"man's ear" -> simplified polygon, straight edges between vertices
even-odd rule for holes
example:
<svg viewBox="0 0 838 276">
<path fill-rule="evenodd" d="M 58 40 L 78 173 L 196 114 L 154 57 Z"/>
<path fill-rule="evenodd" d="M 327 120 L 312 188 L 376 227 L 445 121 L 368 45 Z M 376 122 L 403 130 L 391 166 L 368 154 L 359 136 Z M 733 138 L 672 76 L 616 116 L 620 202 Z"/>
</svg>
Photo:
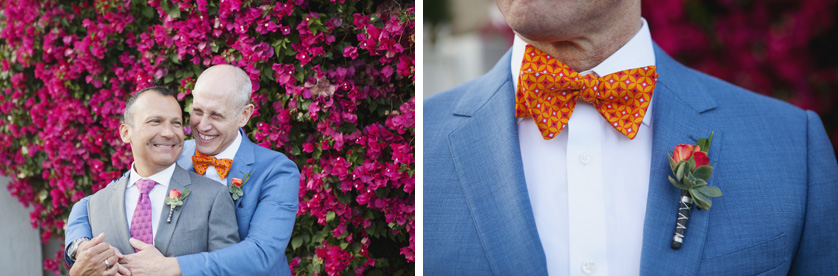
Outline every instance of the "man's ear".
<svg viewBox="0 0 838 276">
<path fill-rule="evenodd" d="M 238 127 L 240 128 L 245 126 L 249 120 L 253 113 L 256 107 L 252 104 L 247 104 L 243 109 L 241 115 L 240 113 L 241 117 L 239 118 Z"/>
<path fill-rule="evenodd" d="M 124 123 L 120 125 L 119 131 L 121 139 L 125 144 L 130 144 L 131 141 L 130 130 L 131 127 Z"/>
</svg>

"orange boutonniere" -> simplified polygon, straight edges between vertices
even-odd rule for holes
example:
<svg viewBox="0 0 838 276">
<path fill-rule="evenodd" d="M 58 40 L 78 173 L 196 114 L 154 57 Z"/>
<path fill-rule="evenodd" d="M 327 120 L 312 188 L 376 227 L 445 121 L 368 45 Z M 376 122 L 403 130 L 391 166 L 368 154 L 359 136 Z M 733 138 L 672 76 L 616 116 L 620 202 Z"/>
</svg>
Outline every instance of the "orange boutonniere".
<svg viewBox="0 0 838 276">
<path fill-rule="evenodd" d="M 698 139 L 697 145 L 691 145 L 685 144 L 677 145 L 673 151 L 673 155 L 670 155 L 669 162 L 671 169 L 675 178 L 669 175 L 668 179 L 672 185 L 682 190 L 680 200 L 680 205 L 676 223 L 676 227 L 671 246 L 674 249 L 679 249 L 682 245 L 692 206 L 694 203 L 700 209 L 707 211 L 712 207 L 712 202 L 710 198 L 714 198 L 722 196 L 721 190 L 717 187 L 708 185 L 708 180 L 712 175 L 713 169 L 710 165 L 710 160 L 708 156 L 709 149 L 713 136 L 712 132 L 710 137 Z"/>
<path fill-rule="evenodd" d="M 178 189 L 171 189 L 169 195 L 169 197 L 165 199 L 165 204 L 169 205 L 170 209 L 167 219 L 167 223 L 170 223 L 173 213 L 174 209 L 179 206 L 183 205 L 183 201 L 190 193 L 188 189 L 184 189 L 183 195 Z"/>
<path fill-rule="evenodd" d="M 234 201 L 239 199 L 239 198 L 243 196 L 243 192 L 241 187 L 248 181 L 253 172 L 252 170 L 251 173 L 245 174 L 243 177 L 243 179 L 239 178 L 232 178 L 231 183 L 228 188 L 228 190 L 231 194 L 232 198 Z"/>
</svg>

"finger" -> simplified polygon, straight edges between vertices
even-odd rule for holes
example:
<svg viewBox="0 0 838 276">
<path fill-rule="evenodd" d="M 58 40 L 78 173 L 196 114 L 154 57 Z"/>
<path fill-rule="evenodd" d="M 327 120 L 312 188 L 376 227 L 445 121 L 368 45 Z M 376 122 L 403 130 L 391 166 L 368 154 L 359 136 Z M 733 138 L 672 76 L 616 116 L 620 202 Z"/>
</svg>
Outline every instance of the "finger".
<svg viewBox="0 0 838 276">
<path fill-rule="evenodd" d="M 111 268 L 118 265 L 118 257 L 114 255 L 106 259 L 111 266 Z"/>
<path fill-rule="evenodd" d="M 121 265 L 118 265 L 118 273 L 121 275 L 128 276 L 132 275 L 131 274 L 130 270 L 126 267 Z"/>
<path fill-rule="evenodd" d="M 132 238 L 129 241 L 130 243 L 135 249 L 139 250 L 143 250 L 149 247 L 153 247 L 152 246 L 146 243 L 136 239 Z"/>
<path fill-rule="evenodd" d="M 130 255 L 120 255 L 122 256 L 118 256 L 118 261 L 120 264 L 124 264 L 128 263 Z"/>
<path fill-rule="evenodd" d="M 123 255 L 119 250 L 119 249 L 111 245 L 110 247 L 114 252 L 116 256 L 122 257 Z"/>
<path fill-rule="evenodd" d="M 92 256 L 99 261 L 104 261 L 106 257 L 107 258 L 114 255 L 114 251 L 108 249 L 110 249 L 110 245 L 106 243 L 100 243 L 95 246 L 88 249 L 87 248 L 87 253 L 91 256 Z"/>
<path fill-rule="evenodd" d="M 77 250 L 82 251 L 95 246 L 101 243 L 104 239 L 104 233 L 100 233 L 99 235 L 90 240 L 81 242 Z"/>
<path fill-rule="evenodd" d="M 116 265 L 112 265 L 110 268 L 106 268 L 104 271 L 105 272 L 101 275 L 117 275 L 119 266 L 117 263 Z"/>
</svg>

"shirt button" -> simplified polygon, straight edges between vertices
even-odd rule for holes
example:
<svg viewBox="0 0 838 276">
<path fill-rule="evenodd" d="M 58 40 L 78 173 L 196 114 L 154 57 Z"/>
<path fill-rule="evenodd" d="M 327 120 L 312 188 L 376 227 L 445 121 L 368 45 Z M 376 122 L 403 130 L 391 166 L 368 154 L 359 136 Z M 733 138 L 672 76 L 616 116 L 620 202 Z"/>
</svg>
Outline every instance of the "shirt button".
<svg viewBox="0 0 838 276">
<path fill-rule="evenodd" d="M 585 262 L 581 267 L 582 272 L 586 275 L 592 275 L 594 274 L 596 269 L 595 264 L 595 263 L 588 261 L 590 262 Z"/>
<path fill-rule="evenodd" d="M 584 152 L 579 155 L 579 160 L 581 163 L 586 165 L 587 164 L 591 162 L 591 158 L 589 154 L 585 152 Z"/>
</svg>

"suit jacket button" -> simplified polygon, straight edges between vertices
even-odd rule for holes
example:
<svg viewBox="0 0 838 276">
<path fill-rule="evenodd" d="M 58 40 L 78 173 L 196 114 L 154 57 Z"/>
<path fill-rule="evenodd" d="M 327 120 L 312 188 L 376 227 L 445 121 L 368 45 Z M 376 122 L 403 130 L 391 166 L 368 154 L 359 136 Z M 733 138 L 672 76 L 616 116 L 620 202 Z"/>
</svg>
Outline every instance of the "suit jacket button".
<svg viewBox="0 0 838 276">
<path fill-rule="evenodd" d="M 595 263 L 594 263 L 590 261 L 583 263 L 581 267 L 582 272 L 586 275 L 592 275 L 594 274 L 596 270 Z"/>
</svg>

